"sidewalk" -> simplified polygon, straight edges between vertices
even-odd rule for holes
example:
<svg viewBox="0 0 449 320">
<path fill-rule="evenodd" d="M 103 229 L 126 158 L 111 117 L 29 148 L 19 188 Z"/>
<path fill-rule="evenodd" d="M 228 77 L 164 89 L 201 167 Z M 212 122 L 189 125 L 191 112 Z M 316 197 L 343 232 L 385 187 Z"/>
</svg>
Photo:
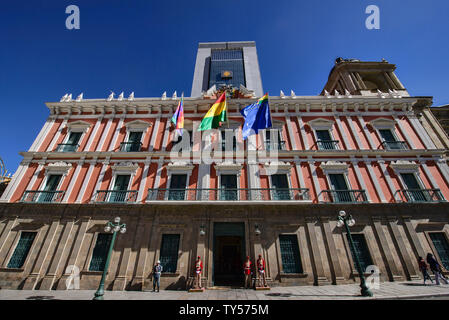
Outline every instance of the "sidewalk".
<svg viewBox="0 0 449 320">
<path fill-rule="evenodd" d="M 240 289 L 209 289 L 202 293 L 191 293 L 184 291 L 166 291 L 162 290 L 158 293 L 148 292 L 126 291 L 106 291 L 104 296 L 105 300 L 324 300 L 328 299 L 333 300 L 350 300 L 354 299 L 358 300 L 375 299 L 406 299 L 443 296 L 449 296 L 449 285 L 443 284 L 439 286 L 432 284 L 423 285 L 421 281 L 411 281 L 407 282 L 389 282 L 381 283 L 379 289 L 373 289 L 374 296 L 371 298 L 360 297 L 360 287 L 356 284 L 341 285 L 315 286 L 275 287 L 268 291 L 260 291 Z M 0 290 L 0 300 L 92 300 L 95 290 L 33 290 Z"/>
</svg>

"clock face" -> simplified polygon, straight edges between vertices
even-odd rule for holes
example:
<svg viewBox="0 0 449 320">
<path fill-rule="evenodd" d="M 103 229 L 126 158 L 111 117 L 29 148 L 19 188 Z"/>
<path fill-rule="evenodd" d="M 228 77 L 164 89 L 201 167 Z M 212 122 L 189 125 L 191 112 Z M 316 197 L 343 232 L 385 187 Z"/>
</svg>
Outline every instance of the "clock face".
<svg viewBox="0 0 449 320">
<path fill-rule="evenodd" d="M 231 78 L 232 78 L 232 71 L 230 71 L 224 70 L 226 71 L 222 71 L 221 74 L 222 79 Z"/>
</svg>

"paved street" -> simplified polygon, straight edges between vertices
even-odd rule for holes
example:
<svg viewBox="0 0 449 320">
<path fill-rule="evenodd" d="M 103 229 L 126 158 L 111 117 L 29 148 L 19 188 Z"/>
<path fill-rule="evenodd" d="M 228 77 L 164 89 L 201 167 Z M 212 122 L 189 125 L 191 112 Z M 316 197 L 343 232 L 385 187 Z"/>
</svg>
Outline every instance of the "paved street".
<svg viewBox="0 0 449 320">
<path fill-rule="evenodd" d="M 105 296 L 105 300 L 316 300 L 333 299 L 331 300 L 366 299 L 446 299 L 449 295 L 449 285 L 443 284 L 439 286 L 429 284 L 425 286 L 419 281 L 413 282 L 391 282 L 381 283 L 379 289 L 373 289 L 374 298 L 364 298 L 359 296 L 360 289 L 358 285 L 354 284 L 344 285 L 279 287 L 275 287 L 268 291 L 260 291 L 240 289 L 231 289 L 227 288 L 217 289 L 209 289 L 202 293 L 191 293 L 184 291 L 162 291 L 158 293 L 127 291 L 123 292 L 115 291 L 106 291 Z M 90 300 L 94 295 L 95 290 L 85 290 L 55 291 L 37 290 L 33 291 L 27 290 L 0 290 L 0 300 Z"/>
</svg>

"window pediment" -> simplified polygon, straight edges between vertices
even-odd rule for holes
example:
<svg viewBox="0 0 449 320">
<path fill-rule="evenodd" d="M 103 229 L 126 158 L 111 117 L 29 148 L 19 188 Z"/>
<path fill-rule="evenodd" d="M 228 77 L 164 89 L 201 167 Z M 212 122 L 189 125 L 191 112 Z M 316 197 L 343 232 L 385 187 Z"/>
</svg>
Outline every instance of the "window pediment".
<svg viewBox="0 0 449 320">
<path fill-rule="evenodd" d="M 129 162 L 120 162 L 115 164 L 111 167 L 114 173 L 118 172 L 119 173 L 128 173 L 132 174 L 136 172 L 138 168 L 139 167 L 137 163 Z"/>
<path fill-rule="evenodd" d="M 183 173 L 191 173 L 194 167 L 194 165 L 186 161 L 178 161 L 170 163 L 167 165 L 167 169 L 172 172 Z"/>
<path fill-rule="evenodd" d="M 45 171 L 47 175 L 54 174 L 62 174 L 63 176 L 67 175 L 68 172 L 72 166 L 72 164 L 61 161 L 57 162 L 48 164 L 45 168 Z"/>
<path fill-rule="evenodd" d="M 214 167 L 218 175 L 219 174 L 240 174 L 241 171 L 243 166 L 240 164 L 229 162 L 225 162 L 217 164 Z"/>
<path fill-rule="evenodd" d="M 391 129 L 395 127 L 395 123 L 396 123 L 394 120 L 386 118 L 379 118 L 369 122 L 369 124 L 375 128 L 380 129 Z"/>
<path fill-rule="evenodd" d="M 411 161 L 402 160 L 398 160 L 390 163 L 390 165 L 395 171 L 400 172 L 415 172 L 419 170 L 419 167 L 420 165 L 416 163 Z"/>
<path fill-rule="evenodd" d="M 292 165 L 290 163 L 286 163 L 281 161 L 272 161 L 274 162 L 269 162 L 265 163 L 263 167 L 264 171 L 264 175 L 284 174 L 290 174 Z"/>
<path fill-rule="evenodd" d="M 148 122 L 140 120 L 134 120 L 136 121 L 132 121 L 125 124 L 125 127 L 129 130 L 143 130 L 143 131 L 152 126 L 152 124 Z"/>
<path fill-rule="evenodd" d="M 67 125 L 67 127 L 70 131 L 75 132 L 85 132 L 91 125 L 91 124 L 85 121 L 83 121 L 79 120 L 79 121 L 68 122 Z"/>
<path fill-rule="evenodd" d="M 326 161 L 328 162 L 321 163 L 320 167 L 325 171 L 327 172 L 331 171 L 338 172 L 343 172 L 348 170 L 349 166 L 347 163 L 345 163 L 337 161 Z"/>
<path fill-rule="evenodd" d="M 334 121 L 322 118 L 318 118 L 318 119 L 311 120 L 306 123 L 313 129 L 319 129 L 330 130 L 332 127 L 334 123 Z"/>
</svg>

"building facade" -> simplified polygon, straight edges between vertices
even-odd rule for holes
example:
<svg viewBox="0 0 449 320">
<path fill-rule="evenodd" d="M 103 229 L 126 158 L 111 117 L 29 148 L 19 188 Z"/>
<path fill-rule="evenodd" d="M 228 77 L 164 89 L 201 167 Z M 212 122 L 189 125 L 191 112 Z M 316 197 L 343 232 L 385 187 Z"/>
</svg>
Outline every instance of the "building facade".
<svg viewBox="0 0 449 320">
<path fill-rule="evenodd" d="M 273 127 L 243 141 L 241 130 L 244 121 L 239 111 L 263 94 L 255 42 L 199 44 L 191 97 L 184 98 L 185 133 L 178 137 L 170 122 L 179 100 L 176 96 L 157 98 L 128 98 L 88 99 L 64 97 L 60 102 L 46 102 L 51 114 L 29 150 L 20 153 L 24 158 L 0 200 L 0 287 L 5 288 L 46 289 L 66 289 L 68 280 L 79 276 L 80 289 L 95 289 L 99 283 L 111 237 L 104 229 L 105 223 L 118 215 L 127 226 L 127 232 L 117 236 L 105 288 L 113 290 L 142 290 L 150 287 L 152 265 L 159 259 L 164 267 L 160 285 L 167 289 L 186 289 L 193 283 L 195 257 L 201 256 L 204 264 L 203 282 L 209 287 L 243 284 L 243 260 L 248 254 L 254 262 L 260 253 L 266 259 L 267 279 L 270 285 L 340 284 L 358 281 L 346 232 L 336 226 L 338 212 L 345 209 L 357 221 L 352 229 L 356 250 L 364 269 L 374 264 L 382 281 L 420 279 L 417 257 L 432 252 L 448 273 L 449 265 L 449 206 L 449 172 L 444 149 L 433 137 L 434 133 L 420 119 L 419 112 L 432 104 L 432 97 L 412 97 L 394 74 L 395 64 L 338 59 L 321 94 L 317 96 L 278 95 L 269 98 Z M 196 131 L 201 119 L 223 90 L 228 90 L 228 121 L 220 129 L 203 132 Z"/>
</svg>

